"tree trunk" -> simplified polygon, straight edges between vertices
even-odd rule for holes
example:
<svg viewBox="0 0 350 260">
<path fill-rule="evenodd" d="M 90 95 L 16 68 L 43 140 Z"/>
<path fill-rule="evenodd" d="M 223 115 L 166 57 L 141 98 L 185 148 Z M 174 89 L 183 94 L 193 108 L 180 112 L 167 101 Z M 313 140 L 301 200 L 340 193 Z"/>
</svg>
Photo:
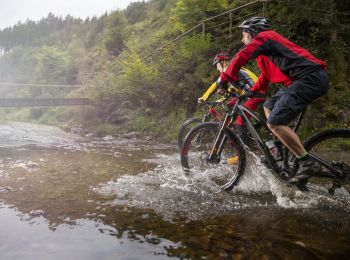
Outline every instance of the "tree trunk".
<svg viewBox="0 0 350 260">
<path fill-rule="evenodd" d="M 333 44 L 337 42 L 337 15 L 335 1 L 333 0 L 331 0 L 331 33 L 331 38 L 330 43 Z"/>
</svg>

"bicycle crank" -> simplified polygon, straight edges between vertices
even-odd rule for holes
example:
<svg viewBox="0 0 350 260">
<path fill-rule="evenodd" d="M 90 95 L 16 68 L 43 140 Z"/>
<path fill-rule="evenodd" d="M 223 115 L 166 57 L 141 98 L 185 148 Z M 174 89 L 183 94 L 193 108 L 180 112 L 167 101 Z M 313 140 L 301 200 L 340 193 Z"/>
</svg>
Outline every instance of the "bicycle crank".
<svg viewBox="0 0 350 260">
<path fill-rule="evenodd" d="M 334 181 L 331 188 L 329 189 L 328 190 L 328 191 L 330 195 L 334 195 L 336 189 L 341 188 L 341 184 L 336 181 Z"/>
</svg>

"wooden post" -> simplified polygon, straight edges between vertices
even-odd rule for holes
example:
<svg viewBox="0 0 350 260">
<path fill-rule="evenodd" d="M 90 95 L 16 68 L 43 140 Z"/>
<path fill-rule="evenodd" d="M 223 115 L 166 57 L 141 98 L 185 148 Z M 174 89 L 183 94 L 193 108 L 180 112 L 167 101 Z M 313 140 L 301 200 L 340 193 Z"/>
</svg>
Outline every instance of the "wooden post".
<svg viewBox="0 0 350 260">
<path fill-rule="evenodd" d="M 266 18 L 268 14 L 267 13 L 267 1 L 265 0 L 262 1 L 263 5 L 263 17 L 265 17 Z"/>
<path fill-rule="evenodd" d="M 202 27 L 202 32 L 204 36 L 205 34 L 205 22 L 203 22 Z"/>
<path fill-rule="evenodd" d="M 232 35 L 232 12 L 230 12 L 229 15 L 230 24 L 229 25 L 229 36 L 231 39 Z"/>
</svg>

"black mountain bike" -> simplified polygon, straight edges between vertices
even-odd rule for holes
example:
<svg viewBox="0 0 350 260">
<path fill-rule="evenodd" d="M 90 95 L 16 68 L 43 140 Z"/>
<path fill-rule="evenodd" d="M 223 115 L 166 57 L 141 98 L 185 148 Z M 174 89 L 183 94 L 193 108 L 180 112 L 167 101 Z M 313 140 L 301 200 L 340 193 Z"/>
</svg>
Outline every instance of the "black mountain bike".
<svg viewBox="0 0 350 260">
<path fill-rule="evenodd" d="M 276 176 L 284 181 L 288 182 L 289 178 L 295 175 L 299 166 L 297 158 L 279 141 L 270 140 L 273 135 L 267 126 L 266 121 L 249 109 L 242 105 L 248 98 L 241 95 L 230 113 L 226 114 L 223 123 L 209 122 L 202 123 L 190 131 L 185 139 L 181 152 L 181 165 L 188 174 L 190 170 L 196 170 L 205 174 L 223 189 L 227 191 L 232 189 L 239 182 L 240 178 L 245 172 L 246 160 L 246 146 L 242 142 L 237 135 L 229 126 L 235 119 L 237 115 L 241 115 L 248 129 L 248 134 L 255 142 L 255 146 L 261 158 L 262 162 L 268 166 Z M 319 188 L 323 188 L 329 184 L 328 192 L 333 195 L 336 189 L 349 184 L 350 174 L 350 129 L 330 129 L 313 135 L 303 143 L 306 149 L 314 159 L 318 161 L 323 168 L 317 175 L 305 180 L 297 185 L 300 190 L 305 191 L 312 187 Z M 297 131 L 301 123 L 305 111 L 301 111 L 294 123 L 293 130 Z M 258 133 L 257 126 L 259 124 L 260 129 Z M 236 158 L 236 160 L 229 160 L 232 158 Z"/>
</svg>

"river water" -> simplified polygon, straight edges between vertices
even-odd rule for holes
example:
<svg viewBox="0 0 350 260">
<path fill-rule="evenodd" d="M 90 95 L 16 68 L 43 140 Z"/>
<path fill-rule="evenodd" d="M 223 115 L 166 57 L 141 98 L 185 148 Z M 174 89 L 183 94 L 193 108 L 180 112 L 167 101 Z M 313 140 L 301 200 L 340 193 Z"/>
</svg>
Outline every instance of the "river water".
<svg viewBox="0 0 350 260">
<path fill-rule="evenodd" d="M 350 259 L 350 194 L 342 187 L 333 197 L 322 191 L 304 193 L 280 183 L 257 159 L 254 154 L 250 154 L 248 168 L 238 187 L 229 193 L 222 191 L 198 172 L 188 176 L 184 175 L 180 166 L 177 147 L 173 145 L 109 137 L 98 139 L 81 137 L 64 132 L 55 127 L 22 123 L 0 124 L 0 259 L 151 259 L 239 259 L 243 258 L 288 259 Z"/>
</svg>

